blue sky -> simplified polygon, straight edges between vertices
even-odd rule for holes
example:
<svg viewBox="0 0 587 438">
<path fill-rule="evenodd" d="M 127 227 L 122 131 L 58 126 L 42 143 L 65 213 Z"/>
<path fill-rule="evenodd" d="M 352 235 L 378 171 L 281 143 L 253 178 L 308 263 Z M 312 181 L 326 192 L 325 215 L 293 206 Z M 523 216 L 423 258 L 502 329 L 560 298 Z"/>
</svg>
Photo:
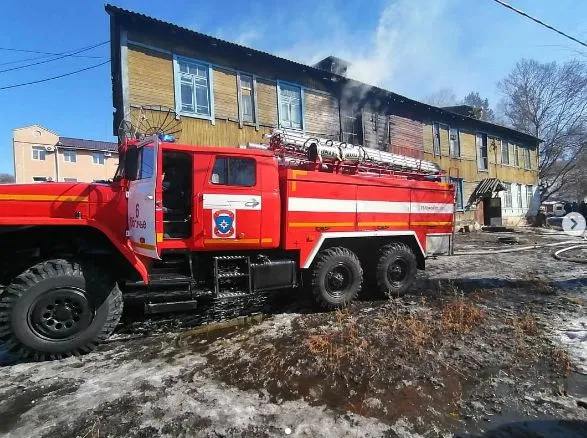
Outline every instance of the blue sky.
<svg viewBox="0 0 587 438">
<path fill-rule="evenodd" d="M 451 88 L 459 98 L 473 90 L 489 98 L 493 105 L 500 99 L 495 84 L 509 72 L 517 60 L 524 58 L 562 62 L 587 55 L 586 49 L 488 0 L 353 0 L 337 1 L 299 0 L 294 3 L 267 0 L 246 2 L 227 0 L 220 7 L 214 2 L 182 0 L 116 0 L 116 5 L 306 63 L 312 63 L 332 53 L 353 63 L 349 74 L 357 79 L 387 88 L 413 98 L 420 99 L 440 89 Z M 3 112 L 0 122 L 0 172 L 12 172 L 12 128 L 39 123 L 65 136 L 107 140 L 113 140 L 110 72 L 108 64 L 73 76 L 40 84 L 0 91 L 0 102 Z M 0 37 L 0 47 L 61 53 L 89 46 L 109 39 L 109 21 L 102 2 L 94 0 L 23 0 L 3 3 L 3 28 Z M 587 3 L 583 0 L 509 0 L 512 4 L 587 42 Z M 94 58 L 70 58 L 10 72 L 0 72 L 0 87 L 66 73 L 103 62 L 109 58 L 109 45 L 83 53 Z M 0 71 L 24 64 L 13 62 L 42 55 L 1 50 Z"/>
</svg>

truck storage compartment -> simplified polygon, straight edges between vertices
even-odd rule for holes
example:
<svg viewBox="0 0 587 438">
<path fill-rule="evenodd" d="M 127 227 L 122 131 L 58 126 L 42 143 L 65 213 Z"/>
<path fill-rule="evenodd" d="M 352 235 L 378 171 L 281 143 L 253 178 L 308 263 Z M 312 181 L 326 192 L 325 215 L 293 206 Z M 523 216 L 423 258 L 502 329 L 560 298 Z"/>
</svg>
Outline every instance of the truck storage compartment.
<svg viewBox="0 0 587 438">
<path fill-rule="evenodd" d="M 257 264 L 251 264 L 252 284 L 253 291 L 265 291 L 293 287 L 297 286 L 296 267 L 296 263 L 291 260 L 278 260 L 267 263 Z"/>
</svg>

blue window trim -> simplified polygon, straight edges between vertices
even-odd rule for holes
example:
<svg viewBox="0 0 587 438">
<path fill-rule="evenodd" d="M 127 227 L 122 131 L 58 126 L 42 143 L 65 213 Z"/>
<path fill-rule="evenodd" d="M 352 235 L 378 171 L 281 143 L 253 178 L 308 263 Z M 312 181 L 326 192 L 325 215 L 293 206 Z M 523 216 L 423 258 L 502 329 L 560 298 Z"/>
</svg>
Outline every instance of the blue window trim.
<svg viewBox="0 0 587 438">
<path fill-rule="evenodd" d="M 464 185 L 463 182 L 465 181 L 461 178 L 454 178 L 450 177 L 450 182 L 456 185 L 457 185 L 460 190 L 456 192 L 459 193 L 460 191 L 460 199 L 462 207 L 458 209 L 458 201 L 455 206 L 457 212 L 461 212 L 465 211 L 464 196 Z"/>
<path fill-rule="evenodd" d="M 286 81 L 278 80 L 276 82 L 278 112 L 278 127 L 281 128 L 281 85 L 292 87 L 300 88 L 301 117 L 301 129 L 291 128 L 287 128 L 289 129 L 298 130 L 304 132 L 306 124 L 305 117 L 305 103 L 304 92 L 305 88 L 298 84 Z"/>
<path fill-rule="evenodd" d="M 211 64 L 197 59 L 180 56 L 173 54 L 173 68 L 175 97 L 175 106 L 176 114 L 183 116 L 201 119 L 210 120 L 212 124 L 215 124 L 214 97 L 213 68 Z M 179 61 L 183 61 L 191 63 L 200 64 L 208 68 L 208 89 L 209 101 L 210 115 L 204 115 L 186 112 L 182 111 L 181 106 L 181 94 L 179 76 Z"/>
</svg>

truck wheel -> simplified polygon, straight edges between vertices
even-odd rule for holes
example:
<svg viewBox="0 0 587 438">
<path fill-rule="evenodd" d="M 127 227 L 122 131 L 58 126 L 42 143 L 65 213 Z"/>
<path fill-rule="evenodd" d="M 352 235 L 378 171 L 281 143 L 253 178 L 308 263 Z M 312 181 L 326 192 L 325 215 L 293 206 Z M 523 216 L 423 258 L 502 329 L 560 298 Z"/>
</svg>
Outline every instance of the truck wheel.
<svg viewBox="0 0 587 438">
<path fill-rule="evenodd" d="M 97 344 L 109 337 L 120 320 L 123 306 L 122 294 L 116 283 L 92 266 L 87 266 L 61 259 L 56 259 L 37 264 L 18 276 L 0 295 L 0 347 L 14 359 L 33 359 L 37 360 L 54 359 L 86 353 L 94 349 Z"/>
<path fill-rule="evenodd" d="M 389 297 L 404 294 L 412 285 L 415 280 L 417 271 L 417 262 L 416 257 L 410 247 L 401 243 L 394 243 L 386 245 L 381 248 L 379 257 L 375 272 L 376 281 L 379 292 Z"/>
<path fill-rule="evenodd" d="M 356 298 L 361 288 L 363 277 L 363 273 L 358 257 L 351 251 L 342 247 L 336 247 L 321 251 L 318 255 L 315 265 L 312 271 L 312 291 L 318 303 L 324 308 L 331 309 L 343 307 Z"/>
</svg>

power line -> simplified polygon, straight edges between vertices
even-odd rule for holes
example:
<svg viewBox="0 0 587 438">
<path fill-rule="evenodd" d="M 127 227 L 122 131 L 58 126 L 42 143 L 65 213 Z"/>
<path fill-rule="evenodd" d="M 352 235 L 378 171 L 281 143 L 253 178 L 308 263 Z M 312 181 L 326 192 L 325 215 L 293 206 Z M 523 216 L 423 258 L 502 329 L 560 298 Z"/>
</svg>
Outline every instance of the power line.
<svg viewBox="0 0 587 438">
<path fill-rule="evenodd" d="M 98 67 L 106 64 L 110 62 L 110 60 L 91 66 L 78 70 L 60 75 L 56 76 L 28 82 L 6 86 L 0 87 L 0 90 L 10 89 L 30 85 L 45 82 L 56 79 L 61 78 L 72 75 Z"/>
<path fill-rule="evenodd" d="M 50 58 L 50 57 L 64 55 L 71 52 L 69 51 L 65 52 L 57 53 L 50 55 L 45 55 L 9 61 L 0 63 L 0 66 L 15 64 L 31 61 L 33 61 Z M 79 58 L 98 59 L 102 58 L 106 58 L 106 56 L 82 55 L 72 55 L 72 57 Z"/>
<path fill-rule="evenodd" d="M 587 48 L 587 43 L 583 42 L 548 24 L 520 10 L 501 0 L 492 0 L 495 2 L 533 21 L 561 35 Z"/>
<path fill-rule="evenodd" d="M 109 43 L 109 41 L 105 41 L 94 45 L 83 48 L 73 52 L 64 54 L 61 56 L 47 60 L 41 61 L 34 63 L 24 65 L 10 68 L 2 70 L 0 70 L 0 73 L 17 70 L 33 66 L 51 62 L 73 56 L 79 53 L 81 53 Z"/>
<path fill-rule="evenodd" d="M 5 47 L 0 47 L 0 50 L 9 51 L 28 53 L 56 56 L 61 55 L 64 53 L 47 52 L 34 50 L 20 49 Z M 93 56 L 90 56 L 85 55 L 79 57 L 86 57 L 90 58 Z"/>
</svg>

